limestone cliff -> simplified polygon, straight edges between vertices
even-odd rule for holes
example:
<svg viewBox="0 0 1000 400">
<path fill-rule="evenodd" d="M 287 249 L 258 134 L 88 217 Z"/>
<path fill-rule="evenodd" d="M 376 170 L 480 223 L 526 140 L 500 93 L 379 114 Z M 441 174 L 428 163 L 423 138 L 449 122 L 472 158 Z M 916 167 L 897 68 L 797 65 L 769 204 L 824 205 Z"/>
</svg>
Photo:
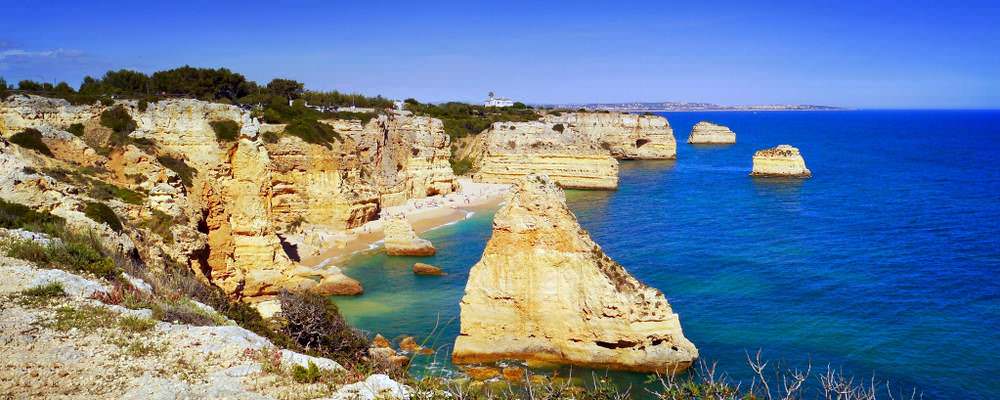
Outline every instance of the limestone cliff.
<svg viewBox="0 0 1000 400">
<path fill-rule="evenodd" d="M 756 151 L 753 157 L 752 176 L 802 177 L 811 177 L 811 172 L 806 166 L 803 158 L 798 149 L 787 144 L 783 144 L 772 148 Z"/>
<path fill-rule="evenodd" d="M 618 183 L 618 159 L 674 159 L 676 155 L 676 144 L 671 127 L 665 118 L 657 116 L 616 113 L 582 113 L 548 114 L 539 121 L 523 122 L 497 122 L 481 135 L 480 143 L 474 142 L 463 147 L 463 154 L 476 161 L 474 178 L 487 182 L 512 183 L 531 173 L 546 174 L 564 188 L 599 189 L 615 189 Z"/>
<path fill-rule="evenodd" d="M 688 144 L 731 144 L 736 143 L 736 134 L 728 127 L 716 124 L 706 121 L 701 121 L 693 127 L 688 139 Z"/>
<path fill-rule="evenodd" d="M 699 356 L 696 347 L 684 337 L 679 320 L 662 293 L 637 281 L 620 265 L 611 260 L 580 226 L 566 205 L 563 192 L 547 177 L 529 174 L 507 198 L 507 204 L 497 212 L 493 224 L 493 233 L 479 262 L 472 267 L 461 305 L 461 329 L 454 346 L 453 361 L 457 363 L 491 362 L 506 359 L 573 364 L 591 367 L 643 371 L 669 372 L 686 369 Z"/>
<path fill-rule="evenodd" d="M 283 235 L 305 228 L 322 233 L 355 227 L 378 217 L 381 208 L 399 204 L 411 198 L 451 192 L 458 186 L 449 164 L 450 142 L 439 119 L 389 114 L 379 116 L 365 123 L 355 120 L 328 120 L 340 137 L 328 146 L 307 143 L 296 137 L 282 134 L 282 126 L 261 126 L 249 113 L 234 106 L 186 99 L 151 102 L 140 109 L 137 101 L 118 101 L 111 105 L 74 106 L 63 100 L 15 95 L 0 103 L 0 134 L 6 137 L 27 128 L 37 128 L 54 157 L 4 144 L 18 155 L 3 178 L 17 180 L 4 188 L 6 198 L 54 212 L 58 215 L 78 216 L 81 202 L 95 200 L 79 194 L 105 183 L 137 192 L 140 204 L 107 201 L 128 227 L 118 240 L 121 246 L 138 249 L 145 262 L 157 265 L 171 260 L 188 266 L 235 297 L 255 301 L 264 299 L 281 289 L 309 289 L 324 293 L 353 294 L 361 292 L 360 284 L 343 275 L 335 266 L 315 271 L 295 263 L 294 246 L 283 242 Z M 128 136 L 131 144 L 111 146 L 106 142 L 111 130 L 100 125 L 100 115 L 111 107 L 124 107 L 137 126 Z M 219 142 L 210 122 L 231 119 L 240 125 L 240 138 L 234 142 Z M 70 183 L 59 182 L 37 171 L 55 167 L 78 176 L 85 166 L 89 172 Z M 79 137 L 66 132 L 74 124 L 83 124 L 86 132 Z M 270 143 L 259 137 L 260 132 L 271 132 Z"/>
</svg>

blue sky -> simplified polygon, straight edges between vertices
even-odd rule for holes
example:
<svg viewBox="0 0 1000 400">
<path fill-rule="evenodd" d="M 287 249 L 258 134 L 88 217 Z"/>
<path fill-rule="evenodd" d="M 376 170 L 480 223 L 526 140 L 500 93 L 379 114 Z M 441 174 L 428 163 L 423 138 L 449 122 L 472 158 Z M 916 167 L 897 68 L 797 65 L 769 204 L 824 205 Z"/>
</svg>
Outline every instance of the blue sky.
<svg viewBox="0 0 1000 400">
<path fill-rule="evenodd" d="M 274 77 L 294 78 L 315 89 L 333 89 L 431 101 L 480 101 L 489 90 L 527 102 L 705 101 L 726 104 L 801 103 L 871 108 L 1000 108 L 1000 1 L 840 1 L 836 2 L 670 1 L 603 2 L 351 1 L 264 3 L 214 1 L 139 2 L 3 1 L 0 29 L 0 75 L 10 82 L 25 79 L 78 83 L 86 74 L 98 76 L 108 69 L 128 68 L 148 72 L 184 65 L 230 68 L 262 83 Z"/>
</svg>

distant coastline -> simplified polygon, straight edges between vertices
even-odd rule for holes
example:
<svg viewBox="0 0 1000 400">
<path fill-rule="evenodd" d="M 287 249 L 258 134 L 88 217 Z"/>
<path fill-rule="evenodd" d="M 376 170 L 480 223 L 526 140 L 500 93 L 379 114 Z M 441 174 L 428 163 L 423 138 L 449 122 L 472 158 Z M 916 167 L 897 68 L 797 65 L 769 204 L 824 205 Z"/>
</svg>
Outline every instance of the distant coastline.
<svg viewBox="0 0 1000 400">
<path fill-rule="evenodd" d="M 821 105 L 803 105 L 791 104 L 769 105 L 721 105 L 712 103 L 672 102 L 657 102 L 653 103 L 593 103 L 571 104 L 540 104 L 536 106 L 547 108 L 599 110 L 626 112 L 694 112 L 717 111 L 843 111 L 851 109 L 838 107 Z"/>
</svg>

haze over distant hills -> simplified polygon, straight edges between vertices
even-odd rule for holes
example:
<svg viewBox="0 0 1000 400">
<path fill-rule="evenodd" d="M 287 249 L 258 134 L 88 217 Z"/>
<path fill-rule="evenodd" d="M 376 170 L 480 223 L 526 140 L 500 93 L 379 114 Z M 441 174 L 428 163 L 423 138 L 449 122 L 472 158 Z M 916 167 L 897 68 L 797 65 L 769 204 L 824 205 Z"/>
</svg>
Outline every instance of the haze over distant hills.
<svg viewBox="0 0 1000 400">
<path fill-rule="evenodd" d="M 843 110 L 844 108 L 821 105 L 782 104 L 760 105 L 724 105 L 702 102 L 669 102 L 639 102 L 619 103 L 545 104 L 539 105 L 544 107 L 578 109 L 620 111 L 646 111 L 650 112 L 657 111 L 806 111 L 829 110 Z"/>
</svg>

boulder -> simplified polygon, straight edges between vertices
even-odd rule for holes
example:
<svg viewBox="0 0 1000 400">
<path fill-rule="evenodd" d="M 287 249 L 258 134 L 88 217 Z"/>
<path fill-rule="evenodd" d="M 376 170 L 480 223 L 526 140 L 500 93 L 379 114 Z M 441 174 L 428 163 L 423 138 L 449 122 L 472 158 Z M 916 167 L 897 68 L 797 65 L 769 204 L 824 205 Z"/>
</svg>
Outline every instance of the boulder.
<svg viewBox="0 0 1000 400">
<path fill-rule="evenodd" d="M 706 121 L 701 121 L 693 127 L 688 139 L 688 144 L 732 144 L 736 143 L 736 135 L 731 129 L 725 126 Z"/>
<path fill-rule="evenodd" d="M 492 235 L 480 261 L 472 267 L 460 308 L 460 333 L 455 342 L 452 360 L 457 364 L 483 363 L 511 359 L 548 363 L 571 364 L 594 368 L 669 373 L 687 369 L 698 356 L 698 350 L 683 334 L 678 316 L 659 290 L 644 285 L 606 255 L 581 226 L 566 205 L 564 192 L 547 176 L 529 175 L 507 196 L 506 203 L 495 215 Z"/>
<path fill-rule="evenodd" d="M 750 176 L 769 177 L 796 177 L 807 178 L 811 176 L 811 171 L 807 168 L 803 158 L 797 148 L 786 144 L 782 144 L 772 148 L 756 151 L 753 157 L 753 166 Z"/>
<path fill-rule="evenodd" d="M 417 236 L 409 222 L 404 219 L 398 218 L 389 218 L 384 221 L 385 248 L 388 255 L 397 256 L 430 256 L 435 254 L 436 250 L 430 241 L 421 238 Z"/>
<path fill-rule="evenodd" d="M 436 276 L 447 275 L 440 268 L 435 266 L 423 263 L 414 263 L 412 270 L 417 275 L 429 275 Z"/>
</svg>

